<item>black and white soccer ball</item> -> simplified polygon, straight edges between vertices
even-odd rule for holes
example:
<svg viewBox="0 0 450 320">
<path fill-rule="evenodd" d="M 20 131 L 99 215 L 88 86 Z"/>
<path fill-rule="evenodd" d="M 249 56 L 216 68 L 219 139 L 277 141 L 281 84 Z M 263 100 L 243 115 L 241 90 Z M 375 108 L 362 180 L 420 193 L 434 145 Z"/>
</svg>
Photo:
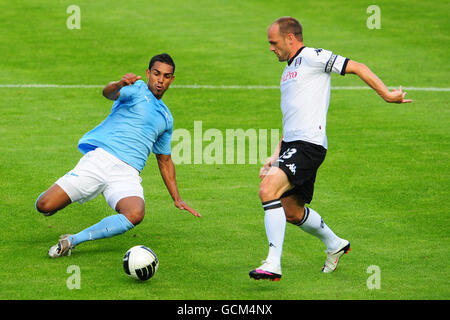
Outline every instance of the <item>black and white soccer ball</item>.
<svg viewBox="0 0 450 320">
<path fill-rule="evenodd" d="M 131 248 L 125 253 L 123 260 L 123 267 L 126 274 L 131 277 L 135 279 L 144 281 L 148 280 L 154 276 L 159 266 L 159 262 L 157 257 L 154 251 L 147 247 L 143 245 L 139 245 Z"/>
</svg>

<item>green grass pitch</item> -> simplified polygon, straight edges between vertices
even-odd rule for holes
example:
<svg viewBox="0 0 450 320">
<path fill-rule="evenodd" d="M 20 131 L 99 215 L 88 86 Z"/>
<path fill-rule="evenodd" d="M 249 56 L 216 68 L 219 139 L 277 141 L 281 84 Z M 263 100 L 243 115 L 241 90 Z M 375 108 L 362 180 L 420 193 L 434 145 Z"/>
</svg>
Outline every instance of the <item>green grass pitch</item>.
<svg viewBox="0 0 450 320">
<path fill-rule="evenodd" d="M 368 65 L 387 85 L 420 88 L 449 88 L 449 1 L 375 1 L 380 9 L 381 29 L 370 29 L 366 26 L 368 1 L 137 1 L 20 1 L 0 2 L 0 97 L 0 299 L 33 299 L 266 300 L 340 299 L 345 300 L 450 299 L 449 242 L 450 136 L 449 91 L 406 90 L 413 103 L 405 105 L 388 105 L 371 90 L 333 90 L 328 117 L 328 155 L 318 174 L 313 206 L 337 234 L 352 241 L 352 252 L 346 255 L 335 274 L 320 273 L 325 256 L 323 243 L 291 225 L 287 226 L 283 257 L 283 277 L 280 283 L 250 281 L 247 273 L 266 257 L 267 249 L 262 210 L 258 196 L 258 164 L 177 164 L 177 179 L 182 198 L 204 216 L 199 220 L 175 208 L 161 179 L 153 154 L 142 173 L 146 202 L 146 217 L 140 225 L 122 236 L 80 244 L 69 257 L 52 260 L 47 257 L 47 249 L 56 242 L 60 234 L 77 232 L 113 213 L 101 196 L 83 205 L 74 204 L 51 217 L 44 217 L 33 209 L 36 197 L 75 165 L 81 156 L 76 147 L 78 139 L 101 121 L 110 111 L 111 103 L 102 97 L 100 87 L 130 71 L 143 76 L 150 56 L 163 52 L 171 53 L 176 63 L 176 81 L 163 98 L 175 117 L 175 129 L 186 129 L 193 134 L 194 121 L 202 121 L 203 131 L 216 128 L 225 135 L 226 129 L 282 129 L 278 89 L 191 89 L 179 85 L 248 86 L 278 86 L 283 66 L 269 50 L 266 27 L 279 16 L 292 15 L 303 23 L 305 45 L 313 47 L 322 47 Z M 127 277 L 122 269 L 122 256 L 129 248 L 138 244 L 148 245 L 159 255 L 160 267 L 155 277 L 146 283 L 139 283 Z M 67 7 L 73 3 L 80 7 L 81 29 L 66 28 Z M 332 86 L 365 86 L 357 76 L 332 75 Z M 4 87 L 8 84 L 94 85 L 94 87 L 54 88 Z M 69 266 L 79 266 L 81 289 L 68 289 Z M 379 267 L 379 288 L 370 288 L 371 266 Z"/>
</svg>

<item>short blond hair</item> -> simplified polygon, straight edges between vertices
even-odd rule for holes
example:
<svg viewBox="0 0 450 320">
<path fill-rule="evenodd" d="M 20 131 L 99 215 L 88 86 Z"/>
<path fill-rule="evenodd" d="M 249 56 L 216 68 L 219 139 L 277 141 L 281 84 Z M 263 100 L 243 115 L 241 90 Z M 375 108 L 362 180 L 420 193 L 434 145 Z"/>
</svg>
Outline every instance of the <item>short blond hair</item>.
<svg viewBox="0 0 450 320">
<path fill-rule="evenodd" d="M 272 24 L 278 24 L 280 34 L 285 35 L 291 33 L 295 36 L 297 40 L 301 42 L 303 41 L 302 28 L 302 27 L 298 20 L 292 17 L 287 16 L 285 17 L 281 17 L 274 21 Z"/>
</svg>

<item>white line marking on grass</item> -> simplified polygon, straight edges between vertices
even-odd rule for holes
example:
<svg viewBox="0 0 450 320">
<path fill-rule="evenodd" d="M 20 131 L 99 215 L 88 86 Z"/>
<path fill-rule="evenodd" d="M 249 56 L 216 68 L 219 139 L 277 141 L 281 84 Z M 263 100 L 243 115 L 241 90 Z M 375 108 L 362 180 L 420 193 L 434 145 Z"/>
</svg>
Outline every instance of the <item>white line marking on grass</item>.
<svg viewBox="0 0 450 320">
<path fill-rule="evenodd" d="M 99 85 L 68 85 L 48 84 L 0 84 L 0 88 L 102 88 L 105 86 Z"/>
<path fill-rule="evenodd" d="M 244 90 L 255 90 L 278 89 L 279 91 L 279 86 L 259 85 L 200 85 L 196 84 L 188 85 L 184 85 L 172 85 L 171 88 L 194 89 L 204 89 L 227 90 L 231 89 Z M 0 84 L 0 88 L 103 88 L 105 85 L 93 85 L 79 84 L 69 85 L 47 84 Z M 424 87 L 401 87 L 406 91 L 426 91 L 445 92 L 449 92 L 450 88 Z M 371 90 L 371 88 L 367 86 L 332 86 L 331 89 L 334 90 Z M 391 89 L 397 88 L 399 87 L 388 87 Z"/>
<path fill-rule="evenodd" d="M 173 85 L 170 87 L 177 88 L 200 89 L 243 89 L 254 90 L 275 89 L 280 89 L 280 87 L 278 86 L 251 85 L 246 86 L 238 85 L 197 85 Z M 450 91 L 450 88 L 439 88 L 431 87 L 427 88 L 413 87 L 402 87 L 403 90 L 416 91 Z M 371 90 L 371 88 L 367 86 L 331 86 L 331 90 Z M 398 89 L 398 87 L 388 87 L 391 89 Z"/>
</svg>

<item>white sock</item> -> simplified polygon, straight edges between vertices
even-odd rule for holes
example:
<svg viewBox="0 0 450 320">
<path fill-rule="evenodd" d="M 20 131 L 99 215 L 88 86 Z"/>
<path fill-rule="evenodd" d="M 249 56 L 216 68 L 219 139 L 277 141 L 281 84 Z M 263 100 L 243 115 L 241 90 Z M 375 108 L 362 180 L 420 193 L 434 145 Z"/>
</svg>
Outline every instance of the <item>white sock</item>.
<svg viewBox="0 0 450 320">
<path fill-rule="evenodd" d="M 267 256 L 266 261 L 274 265 L 281 265 L 281 257 L 285 233 L 286 223 L 286 218 L 284 210 L 279 199 L 278 200 L 274 200 L 263 203 L 263 207 L 265 211 L 265 225 L 266 233 L 269 244 L 269 251 Z"/>
<path fill-rule="evenodd" d="M 320 239 L 326 246 L 328 252 L 332 252 L 338 249 L 341 239 L 324 223 L 322 218 L 317 212 L 310 208 L 305 207 L 305 213 L 303 219 L 299 223 L 295 224 L 300 227 L 304 231 Z"/>
</svg>

